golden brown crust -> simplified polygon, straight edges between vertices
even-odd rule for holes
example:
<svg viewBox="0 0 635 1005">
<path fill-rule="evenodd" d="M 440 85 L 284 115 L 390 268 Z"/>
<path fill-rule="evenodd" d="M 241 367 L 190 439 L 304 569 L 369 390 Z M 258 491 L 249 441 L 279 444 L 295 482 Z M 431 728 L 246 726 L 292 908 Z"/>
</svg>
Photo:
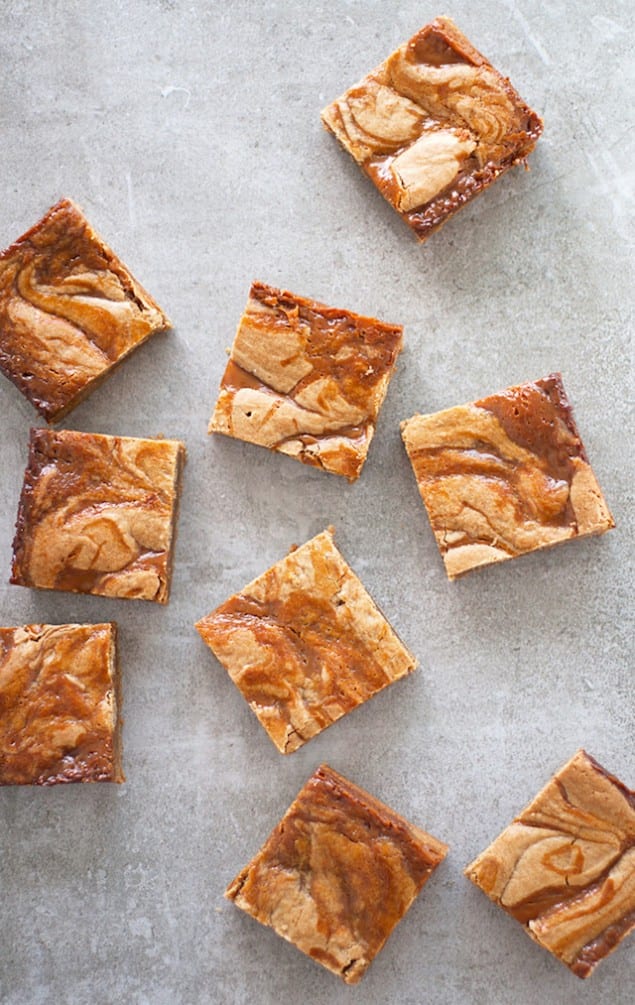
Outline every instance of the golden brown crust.
<svg viewBox="0 0 635 1005">
<path fill-rule="evenodd" d="M 313 774 L 254 859 L 240 872 L 225 893 L 235 904 L 350 984 L 357 983 L 431 875 L 447 854 L 447 846 L 408 822 L 378 800 L 324 764 Z"/>
<path fill-rule="evenodd" d="M 510 558 L 575 537 L 600 534 L 614 527 L 613 519 L 587 459 L 559 373 L 546 378 L 519 385 L 474 403 L 429 415 L 418 415 L 402 423 L 402 437 L 450 579 L 478 567 Z"/>
<path fill-rule="evenodd" d="M 195 625 L 198 631 L 228 672 L 280 752 L 289 753 L 390 684 L 413 671 L 417 660 L 408 652 L 336 548 L 330 530 L 318 535 L 283 559 Z"/>
<path fill-rule="evenodd" d="M 523 101 L 511 85 L 459 31 L 449 18 L 440 17 L 427 25 L 374 70 L 322 111 L 322 120 L 422 241 L 509 168 L 526 160 L 542 131 L 542 121 Z"/>
<path fill-rule="evenodd" d="M 127 438 L 64 430 L 32 429 L 28 460 L 17 519 L 11 583 L 25 586 L 167 602 L 169 589 L 180 473 L 186 451 L 179 441 Z"/>
<path fill-rule="evenodd" d="M 402 344 L 402 328 L 303 298 L 259 283 L 254 283 L 236 334 L 209 429 L 275 450 L 353 481 L 359 476 L 374 432 L 376 420 Z"/>
<path fill-rule="evenodd" d="M 121 766 L 119 670 L 116 655 L 116 625 L 107 623 L 92 625 L 29 625 L 18 628 L 0 628 L 0 785 L 32 784 L 47 785 L 72 782 L 125 781 Z"/>
<path fill-rule="evenodd" d="M 57 421 L 78 404 L 124 358 L 151 335 L 170 326 L 169 319 L 94 230 L 75 204 L 65 198 L 52 207 L 42 219 L 0 255 L 0 368 L 48 421 Z"/>
<path fill-rule="evenodd" d="M 635 927 L 635 795 L 581 749 L 552 779 L 501 835 L 465 870 L 467 876 L 493 900 L 524 925 L 527 933 L 580 977 L 588 977 L 598 963 Z"/>
</svg>

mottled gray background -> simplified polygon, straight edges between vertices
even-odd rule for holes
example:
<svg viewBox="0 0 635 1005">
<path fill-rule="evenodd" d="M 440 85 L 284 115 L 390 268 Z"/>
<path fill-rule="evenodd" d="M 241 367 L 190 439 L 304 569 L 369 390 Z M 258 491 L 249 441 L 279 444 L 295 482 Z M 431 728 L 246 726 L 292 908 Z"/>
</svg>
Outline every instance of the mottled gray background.
<svg viewBox="0 0 635 1005">
<path fill-rule="evenodd" d="M 566 1005 L 632 1002 L 635 943 L 625 944 L 586 984 L 577 980 L 462 877 L 462 869 L 581 744 L 628 783 L 635 783 L 634 719 L 630 640 L 633 476 L 632 367 L 628 337 L 633 280 L 627 245 L 634 152 L 628 81 L 634 26 L 629 2 L 453 1 L 448 12 L 547 120 L 530 172 L 511 173 L 422 247 L 320 125 L 318 110 L 441 10 L 422 2 L 154 2 L 1 0 L 0 5 L 0 245 L 7 245 L 62 195 L 71 195 L 174 320 L 174 332 L 154 338 L 66 420 L 66 427 L 122 434 L 183 437 L 189 450 L 170 607 L 33 591 L 7 586 L 13 526 L 33 411 L 10 384 L 1 382 L 0 558 L 3 623 L 118 620 L 125 693 L 125 784 L 0 792 L 0 998 L 4 1005 L 357 1003 Z M 619 525 L 616 532 L 473 574 L 455 585 L 447 581 L 399 438 L 398 421 L 414 413 L 451 406 L 556 369 L 562 371 L 588 451 Z M 345 555 L 420 660 L 421 669 L 289 757 L 280 757 L 191 625 L 286 551 L 332 522 Z M 450 844 L 452 851 L 358 988 L 348 988 L 221 898 L 226 884 L 257 848 L 315 766 L 323 759 Z M 405 325 L 406 343 L 361 480 L 354 486 L 258 448 L 206 434 L 206 425 L 235 326 L 253 277 Z"/>
</svg>

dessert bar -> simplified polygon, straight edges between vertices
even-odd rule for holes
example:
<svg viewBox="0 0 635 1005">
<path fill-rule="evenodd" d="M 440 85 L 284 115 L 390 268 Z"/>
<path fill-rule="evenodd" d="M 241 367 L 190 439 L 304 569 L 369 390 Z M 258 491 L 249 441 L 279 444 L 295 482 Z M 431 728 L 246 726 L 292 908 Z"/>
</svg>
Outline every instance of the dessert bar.
<svg viewBox="0 0 635 1005">
<path fill-rule="evenodd" d="M 116 656 L 116 625 L 102 624 L 29 625 L 22 627 L 0 628 L 0 785 L 34 784 L 47 786 L 69 782 L 124 781 L 121 760 L 119 672 Z"/>
<path fill-rule="evenodd" d="M 167 603 L 170 583 L 180 471 L 186 453 L 182 442 L 161 439 L 141 439 L 62 430 L 31 429 L 29 455 L 19 507 L 13 550 L 12 584 L 124 598 L 135 598 Z"/>
<path fill-rule="evenodd" d="M 507 78 L 501 75 L 447 17 L 439 17 L 424 27 L 381 64 L 321 112 L 323 122 L 422 241 L 508 169 L 525 161 L 543 130 L 540 118 L 524 103 Z"/>
<path fill-rule="evenodd" d="M 546 378 L 515 386 L 470 404 L 427 415 L 417 415 L 401 424 L 403 439 L 448 575 L 452 579 L 475 568 L 497 562 L 576 537 L 601 534 L 615 526 L 584 449 L 559 373 Z"/>
<path fill-rule="evenodd" d="M 447 846 L 408 822 L 372 796 L 324 764 L 316 770 L 253 860 L 242 870 L 229 887 L 225 896 L 246 912 L 351 985 L 358 982 L 431 875 L 447 854 Z"/>
<path fill-rule="evenodd" d="M 0 255 L 0 368 L 48 421 L 59 421 L 111 372 L 115 365 L 154 333 L 171 326 L 167 317 L 112 251 L 94 231 L 76 204 L 65 198 L 50 209 L 42 219 Z"/>
<path fill-rule="evenodd" d="M 496 903 L 522 924 L 532 938 L 583 979 L 589 976 L 597 965 L 635 928 L 635 794 L 580 749 L 489 847 L 466 869 L 466 875 Z"/>
<path fill-rule="evenodd" d="M 355 480 L 364 464 L 382 403 L 402 345 L 402 327 L 332 307 L 256 282 L 251 287 L 248 303 L 239 324 L 208 431 L 229 435 L 288 455 L 313 466 Z"/>
<path fill-rule="evenodd" d="M 291 753 L 312 737 L 393 682 L 413 671 L 418 661 L 408 652 L 334 545 L 331 528 L 296 549 L 195 625 L 198 631 L 237 686 L 281 753 Z"/>
</svg>

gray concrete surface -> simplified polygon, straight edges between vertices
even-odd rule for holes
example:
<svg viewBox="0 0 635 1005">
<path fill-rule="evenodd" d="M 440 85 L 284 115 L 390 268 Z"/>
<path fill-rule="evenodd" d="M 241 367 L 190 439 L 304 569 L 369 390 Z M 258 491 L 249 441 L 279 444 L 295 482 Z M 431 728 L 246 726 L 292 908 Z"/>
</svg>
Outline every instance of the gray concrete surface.
<svg viewBox="0 0 635 1005">
<path fill-rule="evenodd" d="M 181 436 L 189 447 L 172 598 L 169 608 L 7 587 L 13 525 L 33 410 L 6 381 L 0 386 L 3 439 L 0 479 L 0 559 L 3 623 L 118 620 L 125 695 L 125 785 L 0 791 L 0 1000 L 6 1005 L 369 1003 L 619 1005 L 633 1000 L 635 943 L 626 944 L 585 984 L 568 973 L 462 877 L 462 868 L 581 744 L 628 783 L 635 784 L 631 598 L 633 512 L 631 307 L 633 274 L 627 257 L 634 153 L 627 76 L 632 47 L 632 6 L 626 2 L 454 1 L 447 11 L 544 116 L 547 129 L 527 172 L 510 174 L 422 247 L 320 126 L 319 109 L 440 10 L 420 2 L 232 3 L 2 0 L 0 121 L 0 244 L 7 245 L 63 193 L 72 197 L 174 319 L 174 331 L 147 344 L 65 421 L 66 427 L 124 434 Z M 555 369 L 562 370 L 589 454 L 620 527 L 614 532 L 447 583 L 401 444 L 397 422 L 417 411 L 447 407 Z M 421 662 L 421 669 L 286 759 L 278 754 L 192 628 L 192 623 L 276 559 L 332 521 L 344 553 Z M 451 845 L 449 856 L 357 989 L 345 986 L 222 899 L 223 888 L 256 849 L 315 766 L 324 759 Z M 206 425 L 236 322 L 253 277 L 405 324 L 406 344 L 363 475 L 355 486 L 254 447 L 206 435 Z"/>
</svg>

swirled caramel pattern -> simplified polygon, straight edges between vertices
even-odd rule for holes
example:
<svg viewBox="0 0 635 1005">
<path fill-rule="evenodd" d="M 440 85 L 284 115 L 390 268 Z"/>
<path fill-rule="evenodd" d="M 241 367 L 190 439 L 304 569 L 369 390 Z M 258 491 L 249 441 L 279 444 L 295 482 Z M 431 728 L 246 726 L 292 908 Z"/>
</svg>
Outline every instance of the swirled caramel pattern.
<svg viewBox="0 0 635 1005">
<path fill-rule="evenodd" d="M 116 625 L 108 623 L 92 625 L 29 625 L 17 628 L 0 628 L 0 785 L 30 784 L 51 785 L 59 783 L 103 781 L 122 782 L 124 778 L 121 766 L 119 675 L 115 651 Z"/>
<path fill-rule="evenodd" d="M 286 454 L 313 466 L 354 480 L 359 476 L 374 432 L 376 420 L 402 344 L 402 328 L 331 307 L 255 282 L 237 331 L 208 432 L 219 432 Z"/>
<path fill-rule="evenodd" d="M 466 869 L 466 875 L 496 903 L 521 922 L 530 936 L 583 979 L 589 976 L 597 964 L 619 944 L 635 926 L 635 795 L 584 751 L 580 749 L 503 833 Z"/>
<path fill-rule="evenodd" d="M 12 583 L 24 586 L 168 602 L 180 470 L 184 457 L 184 446 L 177 441 L 128 438 L 62 430 L 32 429 L 28 461 L 19 508 L 14 545 Z"/>
<path fill-rule="evenodd" d="M 198 631 L 228 672 L 278 749 L 288 754 L 391 683 L 412 671 L 417 662 L 403 645 L 333 543 L 332 530 L 327 530 L 292 552 L 197 624 Z"/>
<path fill-rule="evenodd" d="M 256 856 L 231 883 L 225 895 L 235 904 L 351 985 L 357 983 L 431 875 L 447 854 L 447 846 L 408 822 L 372 796 L 323 764 L 316 770 Z"/>
<path fill-rule="evenodd" d="M 524 162 L 542 132 L 542 121 L 522 100 L 508 81 L 477 51 L 448 18 L 441 17 L 431 22 L 375 69 L 322 112 L 322 120 L 390 202 L 423 241 L 450 216 L 512 166 Z"/>
<path fill-rule="evenodd" d="M 600 534 L 616 526 L 588 461 L 559 373 L 546 378 L 513 387 L 477 402 L 429 415 L 418 415 L 402 423 L 402 435 L 447 572 L 451 579 L 475 568 L 497 562 L 576 537 Z"/>
<path fill-rule="evenodd" d="M 93 229 L 76 205 L 65 199 L 54 205 L 38 223 L 0 255 L 0 368 L 48 421 L 58 421 L 80 402 L 122 359 L 154 333 L 170 326 L 168 318 Z"/>
</svg>

